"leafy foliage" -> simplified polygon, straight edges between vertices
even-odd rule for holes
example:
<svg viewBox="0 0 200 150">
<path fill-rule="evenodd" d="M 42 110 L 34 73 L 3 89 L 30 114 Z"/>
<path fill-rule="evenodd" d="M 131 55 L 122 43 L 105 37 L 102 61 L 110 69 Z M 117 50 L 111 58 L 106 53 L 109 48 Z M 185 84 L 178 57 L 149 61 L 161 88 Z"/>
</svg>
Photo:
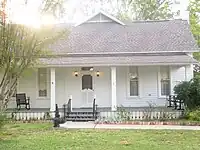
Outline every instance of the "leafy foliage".
<svg viewBox="0 0 200 150">
<path fill-rule="evenodd" d="M 188 111 L 187 115 L 186 113 L 186 118 L 189 120 L 196 121 L 200 121 L 200 108 L 190 111 Z"/>
<path fill-rule="evenodd" d="M 190 16 L 190 24 L 191 30 L 195 39 L 196 39 L 198 45 L 200 48 L 200 1 L 198 0 L 190 0 L 189 8 Z M 198 59 L 196 60 L 200 61 L 200 52 L 195 52 L 193 55 L 195 59 Z M 194 70 L 196 72 L 200 72 L 200 68 L 199 65 L 195 65 Z"/>
<path fill-rule="evenodd" d="M 94 5 L 100 5 L 101 9 L 102 9 L 116 17 L 122 20 L 151 20 L 168 19 L 172 18 L 174 14 L 171 10 L 170 7 L 171 3 L 171 0 L 84 0 L 84 2 L 82 2 L 83 7 L 81 8 L 83 13 L 87 15 L 91 15 L 95 10 Z"/>
<path fill-rule="evenodd" d="M 38 29 L 31 28 L 27 26 L 19 24 L 14 24 L 8 21 L 5 16 L 2 16 L 3 19 L 1 23 L 0 30 L 0 71 L 3 76 L 0 79 L 0 112 L 5 110 L 9 100 L 13 95 L 15 91 L 17 85 L 17 81 L 27 69 L 34 67 L 38 64 L 39 58 L 45 56 L 50 53 L 48 49 L 49 45 L 56 41 L 60 38 L 66 35 L 66 32 L 59 28 L 58 30 L 55 26 L 43 26 Z M 45 3 L 44 12 L 49 11 L 53 9 L 58 5 L 58 0 L 44 0 Z M 6 6 L 2 4 L 3 8 L 0 10 L 4 10 Z"/>
<path fill-rule="evenodd" d="M 118 17 L 122 19 L 124 19 L 124 16 L 129 16 L 130 20 L 155 20 L 164 19 L 168 19 L 173 17 L 173 13 L 171 11 L 169 6 L 171 5 L 169 0 L 124 0 L 117 4 L 121 6 L 119 10 L 118 11 Z"/>
<path fill-rule="evenodd" d="M 198 0 L 191 0 L 189 6 L 190 16 L 190 20 L 191 30 L 194 36 L 197 41 L 197 43 L 200 47 L 200 1 Z M 197 53 L 194 55 L 198 57 L 196 58 L 200 58 L 199 53 Z"/>
<path fill-rule="evenodd" d="M 176 95 L 177 93 L 177 98 L 181 100 L 183 100 L 184 104 L 187 108 L 187 109 L 192 110 L 197 108 L 200 107 L 200 76 L 197 76 L 195 77 L 190 81 L 189 82 L 185 81 L 181 83 L 174 87 L 174 91 Z"/>
</svg>

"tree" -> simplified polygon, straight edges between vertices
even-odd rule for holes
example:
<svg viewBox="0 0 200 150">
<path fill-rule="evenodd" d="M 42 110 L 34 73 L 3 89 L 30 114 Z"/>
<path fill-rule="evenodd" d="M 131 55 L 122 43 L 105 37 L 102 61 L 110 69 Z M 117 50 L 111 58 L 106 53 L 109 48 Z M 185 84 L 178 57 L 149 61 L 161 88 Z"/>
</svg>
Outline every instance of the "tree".
<svg viewBox="0 0 200 150">
<path fill-rule="evenodd" d="M 191 0 L 189 5 L 190 19 L 190 24 L 191 30 L 196 40 L 199 47 L 200 47 L 200 1 L 198 0 Z M 198 52 L 196 53 L 194 53 L 194 58 L 195 58 L 200 61 L 200 53 Z"/>
<path fill-rule="evenodd" d="M 64 31 L 55 30 L 54 26 L 45 26 L 38 29 L 28 27 L 28 26 L 17 24 L 12 23 L 6 15 L 7 14 L 6 9 L 6 1 L 4 0 L 2 5 L 1 12 L 3 12 L 1 18 L 2 22 L 0 28 L 0 75 L 3 75 L 0 78 L 0 113 L 5 111 L 7 105 L 14 93 L 17 85 L 17 81 L 23 74 L 27 69 L 34 67 L 37 63 L 40 57 L 42 57 L 47 54 L 47 46 L 55 41 L 62 36 L 66 35 Z M 55 13 L 61 8 L 55 7 L 58 5 L 56 0 L 44 0 L 40 9 L 42 14 L 46 12 L 51 13 L 55 16 L 60 13 Z M 52 31 L 56 31 L 53 34 Z"/>
<path fill-rule="evenodd" d="M 131 20 L 156 20 L 165 19 L 169 19 L 173 17 L 173 14 L 170 8 L 171 2 L 170 4 L 170 0 L 116 0 L 118 1 L 117 4 L 118 13 L 117 14 L 118 18 L 125 19 L 129 18 Z"/>
<path fill-rule="evenodd" d="M 100 8 L 122 20 L 151 20 L 168 19 L 172 18 L 174 14 L 171 10 L 170 8 L 171 4 L 171 0 L 87 0 L 86 2 L 84 1 L 82 9 L 82 12 L 87 15 L 90 14 L 92 13 L 90 12 L 94 12 L 97 7 L 98 4 Z"/>
</svg>

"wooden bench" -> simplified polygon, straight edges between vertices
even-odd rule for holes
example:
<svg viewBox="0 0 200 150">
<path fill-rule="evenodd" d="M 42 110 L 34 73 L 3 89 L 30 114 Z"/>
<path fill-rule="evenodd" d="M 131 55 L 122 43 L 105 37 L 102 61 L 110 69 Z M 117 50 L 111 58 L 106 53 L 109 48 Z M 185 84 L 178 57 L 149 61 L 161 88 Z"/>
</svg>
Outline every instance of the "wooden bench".
<svg viewBox="0 0 200 150">
<path fill-rule="evenodd" d="M 21 105 L 25 105 L 25 108 L 28 110 L 30 110 L 30 98 L 28 98 L 30 97 L 26 98 L 26 94 L 24 93 L 19 93 L 21 94 L 16 94 L 16 98 L 17 108 L 19 111 L 21 109 Z"/>
</svg>

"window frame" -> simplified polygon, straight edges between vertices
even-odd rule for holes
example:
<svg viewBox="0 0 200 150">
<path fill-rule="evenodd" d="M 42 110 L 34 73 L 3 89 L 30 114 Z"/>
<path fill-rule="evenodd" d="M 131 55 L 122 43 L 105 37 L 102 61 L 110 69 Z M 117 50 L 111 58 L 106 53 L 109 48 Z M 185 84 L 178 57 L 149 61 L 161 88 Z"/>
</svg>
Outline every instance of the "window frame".
<svg viewBox="0 0 200 150">
<path fill-rule="evenodd" d="M 49 77 L 50 73 L 49 75 L 49 69 L 47 68 L 39 68 L 37 69 L 36 82 L 36 86 L 37 84 L 36 89 L 37 89 L 36 92 L 37 99 L 48 99 L 50 94 L 49 85 Z M 39 96 L 39 69 L 46 69 L 46 81 L 47 91 L 47 95 L 45 96 Z"/>
<path fill-rule="evenodd" d="M 161 87 L 162 89 L 161 80 L 161 67 L 167 67 L 168 69 L 169 77 L 168 81 L 169 79 L 169 96 L 171 93 L 171 67 L 169 66 L 159 66 L 158 69 L 158 97 L 161 98 L 165 98 L 168 96 L 166 95 L 162 95 L 162 91 Z"/>
<path fill-rule="evenodd" d="M 140 78 L 139 75 L 138 66 L 128 66 L 127 69 L 127 94 L 128 98 L 136 98 L 140 97 L 140 84 L 139 86 L 140 82 Z M 137 81 L 138 83 L 137 82 L 138 94 L 136 95 L 132 95 L 131 97 L 130 93 L 131 95 L 130 88 L 130 67 L 136 67 L 137 72 L 137 76 L 138 76 Z"/>
</svg>

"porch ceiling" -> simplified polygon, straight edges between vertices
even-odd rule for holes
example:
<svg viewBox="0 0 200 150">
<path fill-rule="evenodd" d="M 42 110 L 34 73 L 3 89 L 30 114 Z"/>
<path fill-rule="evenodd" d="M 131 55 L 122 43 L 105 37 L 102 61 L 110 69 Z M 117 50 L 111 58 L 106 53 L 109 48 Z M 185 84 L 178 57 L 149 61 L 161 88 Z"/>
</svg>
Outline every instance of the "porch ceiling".
<svg viewBox="0 0 200 150">
<path fill-rule="evenodd" d="M 75 66 L 117 66 L 136 65 L 136 66 L 143 65 L 179 65 L 192 64 L 197 63 L 197 61 L 191 57 L 187 55 L 175 55 L 173 56 L 125 56 L 111 57 L 113 56 L 105 57 L 100 57 L 102 56 L 96 57 L 67 57 L 47 58 L 41 58 L 40 60 L 42 63 L 43 64 L 50 67 L 56 66 L 60 67 L 65 66 L 70 66 L 68 67 Z"/>
</svg>

